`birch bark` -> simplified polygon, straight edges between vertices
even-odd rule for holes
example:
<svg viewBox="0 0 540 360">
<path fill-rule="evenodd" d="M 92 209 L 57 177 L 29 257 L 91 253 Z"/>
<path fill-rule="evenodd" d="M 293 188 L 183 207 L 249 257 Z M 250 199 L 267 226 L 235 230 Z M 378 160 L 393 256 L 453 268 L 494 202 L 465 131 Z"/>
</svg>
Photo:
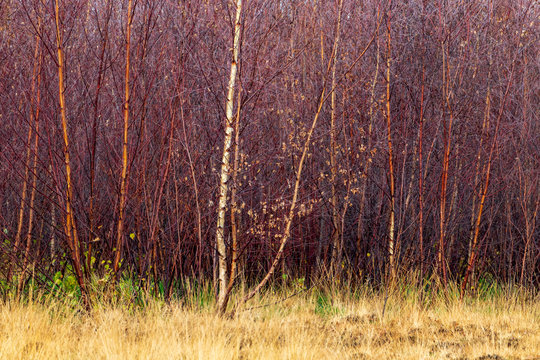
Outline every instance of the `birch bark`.
<svg viewBox="0 0 540 360">
<path fill-rule="evenodd" d="M 234 94 L 240 45 L 241 20 L 242 0 L 236 0 L 234 3 L 236 10 L 231 64 L 226 103 L 225 135 L 224 142 L 221 168 L 220 179 L 216 241 L 218 256 L 218 284 L 219 288 L 218 293 L 217 309 L 219 313 L 224 313 L 226 309 L 228 297 L 228 287 L 227 252 L 224 233 L 226 212 L 228 203 L 227 199 L 229 184 L 228 184 L 231 172 L 230 165 L 231 159 L 231 150 L 234 127 Z"/>
</svg>

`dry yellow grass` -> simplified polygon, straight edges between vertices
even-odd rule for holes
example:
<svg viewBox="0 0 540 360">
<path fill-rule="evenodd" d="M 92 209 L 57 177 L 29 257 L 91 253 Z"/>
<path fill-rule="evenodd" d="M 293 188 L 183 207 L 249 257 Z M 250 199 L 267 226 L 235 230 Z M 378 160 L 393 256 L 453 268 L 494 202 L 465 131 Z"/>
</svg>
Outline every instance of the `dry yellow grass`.
<svg viewBox="0 0 540 360">
<path fill-rule="evenodd" d="M 483 300 L 470 300 L 466 303 L 441 300 L 423 308 L 412 298 L 389 298 L 383 319 L 381 315 L 384 300 L 382 296 L 366 295 L 354 298 L 349 296 L 334 296 L 331 304 L 323 303 L 316 293 L 309 292 L 275 304 L 237 313 L 234 319 L 217 318 L 210 309 L 196 309 L 192 306 L 151 301 L 144 311 L 131 309 L 126 305 L 102 306 L 89 312 L 77 312 L 55 301 L 39 304 L 22 305 L 11 301 L 0 304 L 0 359 L 7 359 L 416 359 L 540 359 L 540 306 L 537 299 L 523 300 L 512 295 Z M 267 294 L 250 305 L 273 303 L 279 299 L 278 295 Z"/>
</svg>

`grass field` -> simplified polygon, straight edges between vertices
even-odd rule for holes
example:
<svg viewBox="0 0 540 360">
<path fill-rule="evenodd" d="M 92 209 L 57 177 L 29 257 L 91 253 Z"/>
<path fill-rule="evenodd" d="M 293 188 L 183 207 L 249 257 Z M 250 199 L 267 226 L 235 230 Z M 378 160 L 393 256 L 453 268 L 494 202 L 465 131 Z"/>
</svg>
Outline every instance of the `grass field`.
<svg viewBox="0 0 540 360">
<path fill-rule="evenodd" d="M 235 317 L 221 318 L 214 315 L 212 298 L 201 293 L 167 303 L 149 298 L 143 305 L 134 305 L 131 300 L 101 301 L 90 311 L 80 310 L 73 302 L 49 298 L 44 300 L 19 302 L 6 300 L 0 304 L 0 359 L 462 359 L 491 360 L 500 359 L 540 359 L 540 305 L 537 295 L 518 291 L 500 290 L 491 295 L 467 298 L 461 302 L 457 297 L 425 296 L 421 302 L 418 292 L 401 289 L 379 293 L 369 290 L 307 290 L 294 295 L 292 288 L 285 291 L 268 291 L 248 304 L 254 308 L 237 310 Z"/>
</svg>

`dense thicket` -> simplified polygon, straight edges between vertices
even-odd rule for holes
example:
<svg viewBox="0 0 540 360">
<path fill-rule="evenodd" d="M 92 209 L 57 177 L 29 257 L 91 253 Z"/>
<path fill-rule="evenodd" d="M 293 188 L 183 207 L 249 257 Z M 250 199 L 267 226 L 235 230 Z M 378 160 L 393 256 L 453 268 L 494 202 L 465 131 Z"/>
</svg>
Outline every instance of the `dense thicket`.
<svg viewBox="0 0 540 360">
<path fill-rule="evenodd" d="M 398 274 L 416 271 L 460 282 L 470 273 L 529 285 L 538 284 L 540 183 L 540 133 L 539 4 L 531 0 L 346 1 L 322 0 L 280 1 L 244 0 L 241 19 L 241 39 L 233 114 L 239 117 L 236 172 L 231 178 L 224 234 L 228 251 L 237 253 L 239 274 L 251 281 L 262 278 L 271 265 L 283 235 L 303 147 L 322 95 L 322 106 L 304 163 L 290 237 L 278 272 L 306 278 L 323 273 L 351 279 L 379 281 L 393 269 Z M 186 276 L 216 277 L 216 219 L 235 13 L 234 1 L 180 0 L 136 0 L 128 17 L 128 1 L 60 0 L 56 22 L 55 1 L 5 0 L 0 2 L 0 222 L 2 229 L 0 274 L 4 280 L 37 271 L 50 276 L 70 264 L 81 269 L 82 277 L 109 272 L 120 247 L 119 267 L 140 279 L 151 277 L 163 283 L 167 294 L 171 283 Z M 127 38 L 130 43 L 126 201 L 121 205 Z M 62 51 L 68 146 L 65 145 L 59 101 L 59 47 Z M 65 153 L 70 155 L 72 201 L 68 197 Z M 71 202 L 73 224 L 67 224 L 66 204 Z M 126 210 L 118 227 L 120 207 Z M 125 36 L 130 16 L 130 37 Z"/>
</svg>

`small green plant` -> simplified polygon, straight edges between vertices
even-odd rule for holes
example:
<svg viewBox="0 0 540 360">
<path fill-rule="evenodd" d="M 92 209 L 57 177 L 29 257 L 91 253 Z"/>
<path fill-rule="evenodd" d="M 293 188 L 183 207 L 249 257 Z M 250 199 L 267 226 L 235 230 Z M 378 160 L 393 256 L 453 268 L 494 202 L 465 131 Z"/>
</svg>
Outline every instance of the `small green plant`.
<svg viewBox="0 0 540 360">
<path fill-rule="evenodd" d="M 294 284 L 293 284 L 296 290 L 304 290 L 306 289 L 305 282 L 305 277 L 299 277 L 301 278 L 297 278 L 294 282 Z"/>
<path fill-rule="evenodd" d="M 196 279 L 192 279 L 186 278 L 180 285 L 180 290 L 182 302 L 190 308 L 202 310 L 203 309 L 212 309 L 215 304 L 215 295 L 213 286 L 208 282 L 202 282 Z"/>
<path fill-rule="evenodd" d="M 334 306 L 331 297 L 327 294 L 323 292 L 317 292 L 315 300 L 315 313 L 322 317 L 329 317 L 338 314 L 342 312 L 338 307 Z"/>
<path fill-rule="evenodd" d="M 14 283 L 15 282 L 9 282 L 5 279 L 0 279 L 0 285 L 1 295 L 3 299 L 8 298 L 13 296 L 16 292 L 16 287 Z"/>
</svg>

